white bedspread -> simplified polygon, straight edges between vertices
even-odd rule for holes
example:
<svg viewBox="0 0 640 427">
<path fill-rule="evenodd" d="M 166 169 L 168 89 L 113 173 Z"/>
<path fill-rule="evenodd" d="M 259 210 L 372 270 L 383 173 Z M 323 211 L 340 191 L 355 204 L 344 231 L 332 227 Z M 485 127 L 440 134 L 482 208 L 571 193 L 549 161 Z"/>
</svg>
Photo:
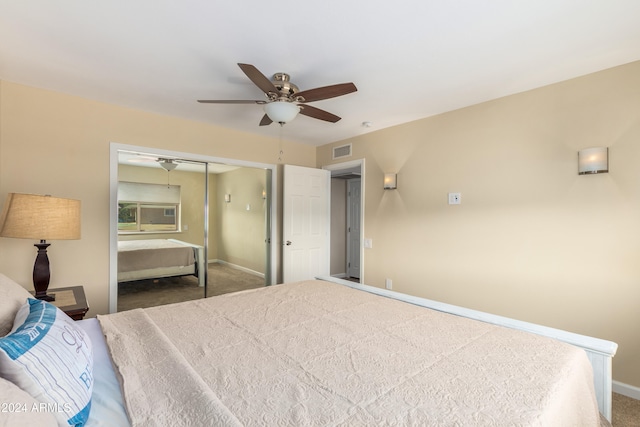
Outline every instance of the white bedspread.
<svg viewBox="0 0 640 427">
<path fill-rule="evenodd" d="M 592 368 L 583 350 L 555 340 L 434 311 L 327 282 L 313 281 L 271 287 L 180 304 L 99 316 L 123 390 L 125 403 L 133 426 L 197 425 L 298 426 L 446 425 L 557 426 L 599 426 L 599 416 L 593 388 Z"/>
<path fill-rule="evenodd" d="M 176 241 L 164 239 L 150 239 L 148 240 L 140 240 L 118 241 L 118 272 L 123 273 L 141 270 L 146 270 L 165 267 L 180 267 L 193 265 L 195 261 L 195 257 L 193 247 Z"/>
</svg>

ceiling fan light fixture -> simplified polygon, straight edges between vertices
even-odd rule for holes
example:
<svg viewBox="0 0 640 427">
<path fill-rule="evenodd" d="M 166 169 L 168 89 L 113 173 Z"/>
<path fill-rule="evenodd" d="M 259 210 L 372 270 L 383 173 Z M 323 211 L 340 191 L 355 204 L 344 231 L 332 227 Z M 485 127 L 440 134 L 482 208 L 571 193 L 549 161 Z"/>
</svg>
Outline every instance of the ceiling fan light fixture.
<svg viewBox="0 0 640 427">
<path fill-rule="evenodd" d="M 276 101 L 274 102 L 266 103 L 263 108 L 266 115 L 274 122 L 283 124 L 292 121 L 296 117 L 300 110 L 299 106 L 293 103 L 286 101 Z"/>
</svg>

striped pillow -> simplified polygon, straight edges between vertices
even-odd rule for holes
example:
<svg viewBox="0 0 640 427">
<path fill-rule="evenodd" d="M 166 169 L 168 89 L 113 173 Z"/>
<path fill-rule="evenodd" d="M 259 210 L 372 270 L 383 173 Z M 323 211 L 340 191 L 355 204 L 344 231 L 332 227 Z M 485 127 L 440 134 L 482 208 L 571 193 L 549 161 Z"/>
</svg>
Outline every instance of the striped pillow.
<svg viewBox="0 0 640 427">
<path fill-rule="evenodd" d="M 93 385 L 93 359 L 91 343 L 85 332 L 74 324 L 73 320 L 55 306 L 46 302 L 30 298 L 19 310 L 10 334 L 0 339 L 0 376 L 9 380 L 30 394 L 41 404 L 38 410 L 54 413 L 60 425 L 82 426 L 86 422 L 90 410 Z"/>
</svg>

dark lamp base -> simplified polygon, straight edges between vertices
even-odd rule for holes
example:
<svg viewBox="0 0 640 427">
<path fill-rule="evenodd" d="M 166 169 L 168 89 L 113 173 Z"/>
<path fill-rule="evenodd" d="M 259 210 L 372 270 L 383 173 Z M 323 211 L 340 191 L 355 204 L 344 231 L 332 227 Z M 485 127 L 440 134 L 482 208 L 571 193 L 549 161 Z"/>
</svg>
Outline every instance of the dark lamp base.
<svg viewBox="0 0 640 427">
<path fill-rule="evenodd" d="M 39 295 L 37 294 L 33 296 L 37 299 L 52 302 L 50 301 L 55 301 L 55 296 L 51 295 L 47 295 L 46 293 Z"/>
<path fill-rule="evenodd" d="M 33 272 L 33 278 L 35 293 L 35 298 L 38 299 L 48 301 L 54 301 L 55 297 L 46 294 L 49 285 L 50 277 L 49 260 L 47 254 L 47 248 L 49 245 L 45 240 L 41 240 L 39 244 L 34 244 L 38 249 Z"/>
</svg>

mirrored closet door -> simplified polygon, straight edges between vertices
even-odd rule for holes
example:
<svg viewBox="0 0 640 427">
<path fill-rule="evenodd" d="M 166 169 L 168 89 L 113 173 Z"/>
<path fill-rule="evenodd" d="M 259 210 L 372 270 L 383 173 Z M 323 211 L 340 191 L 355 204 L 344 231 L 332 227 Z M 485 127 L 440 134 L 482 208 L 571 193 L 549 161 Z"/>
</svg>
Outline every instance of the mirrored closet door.
<svg viewBox="0 0 640 427">
<path fill-rule="evenodd" d="M 156 153 L 152 150 L 119 150 L 117 152 L 117 284 L 117 290 L 111 289 L 111 296 L 117 298 L 117 311 L 154 306 L 195 299 L 269 285 L 272 281 L 271 238 L 271 169 L 221 163 Z"/>
</svg>

